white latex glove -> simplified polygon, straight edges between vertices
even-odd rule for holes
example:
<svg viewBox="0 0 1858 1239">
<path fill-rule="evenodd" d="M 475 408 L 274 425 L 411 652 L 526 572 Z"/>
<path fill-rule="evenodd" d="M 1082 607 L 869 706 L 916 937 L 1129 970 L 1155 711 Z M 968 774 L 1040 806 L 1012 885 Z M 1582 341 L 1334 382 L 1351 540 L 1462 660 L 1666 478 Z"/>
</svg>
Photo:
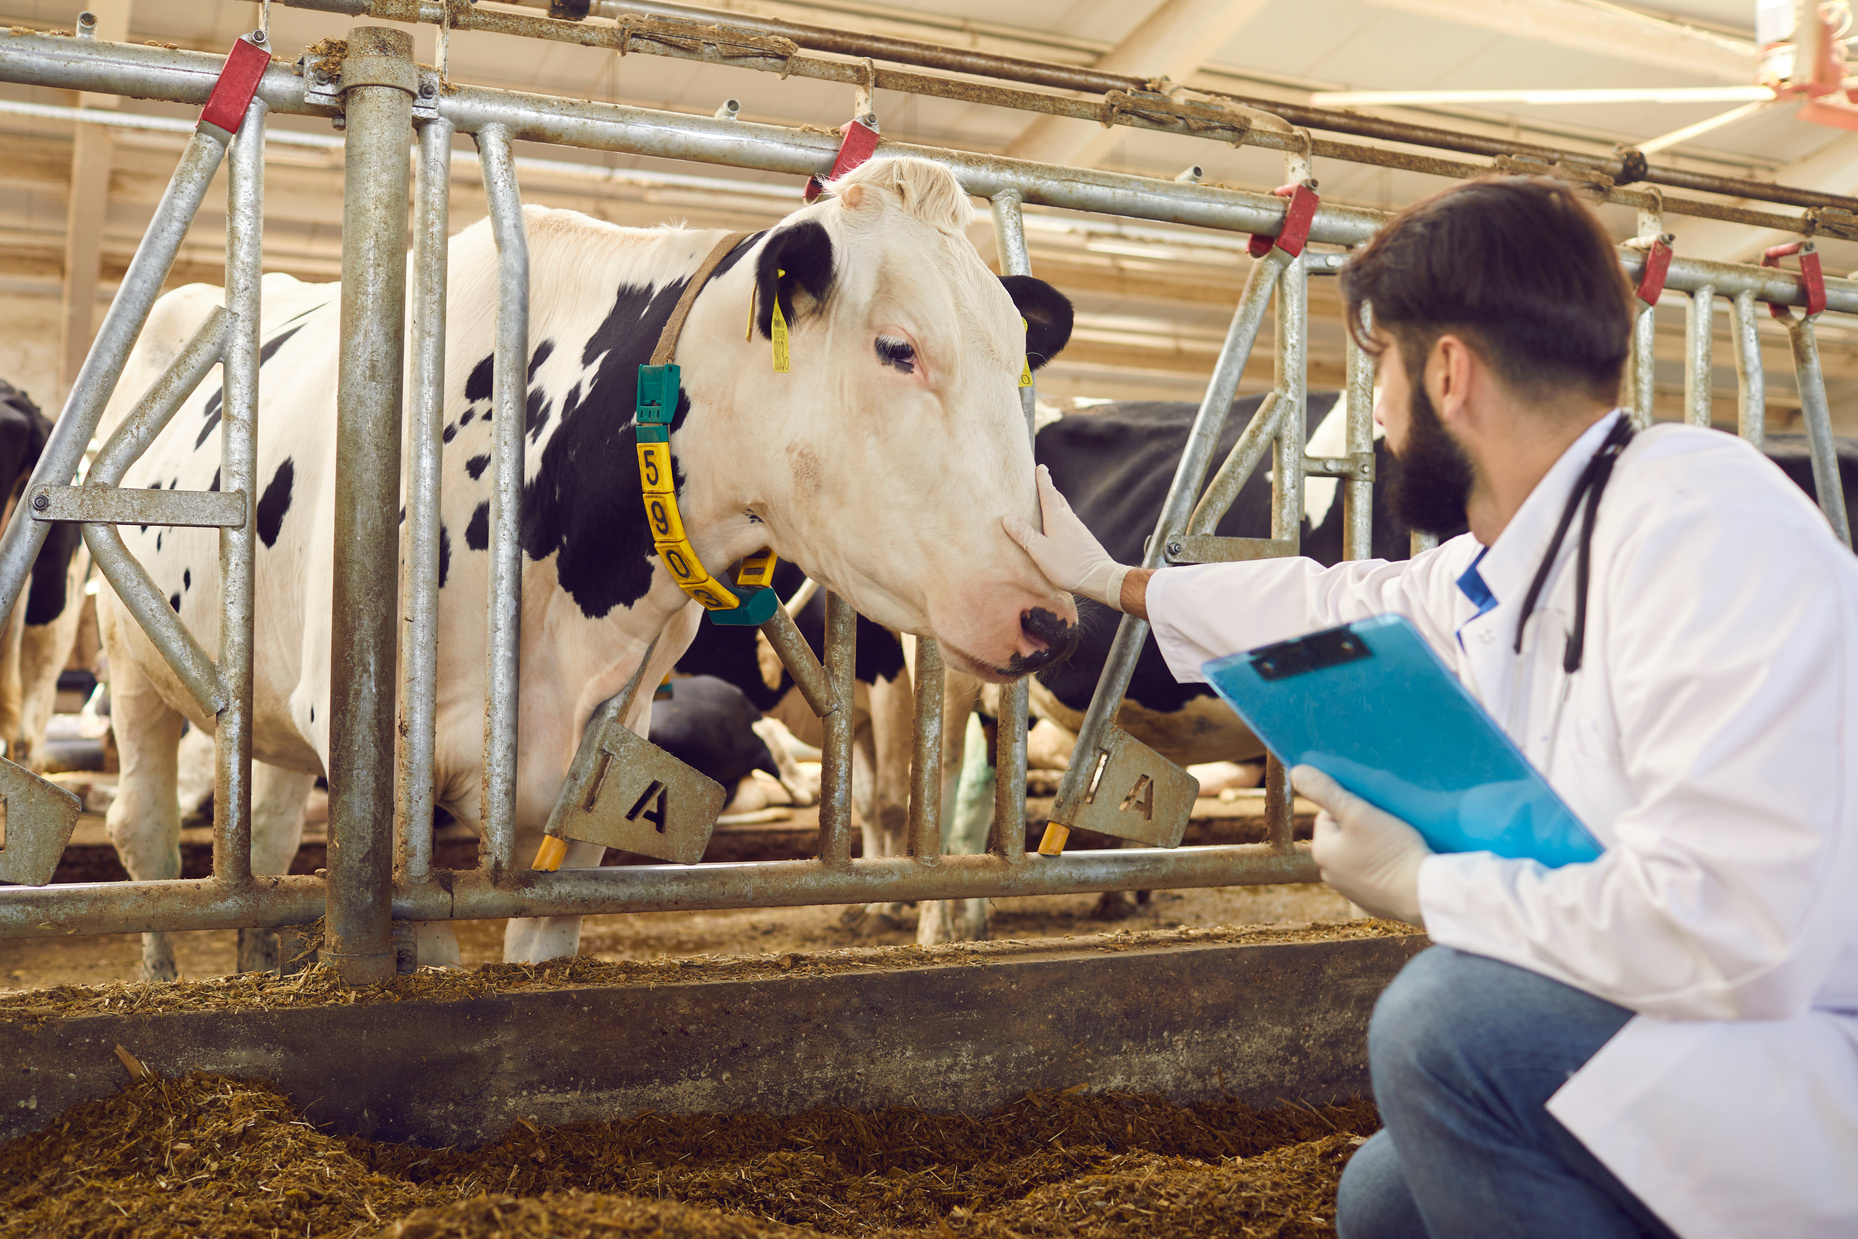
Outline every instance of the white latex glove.
<svg viewBox="0 0 1858 1239">
<path fill-rule="evenodd" d="M 1052 483 L 1048 469 L 1042 465 L 1037 468 L 1037 479 L 1044 529 L 1043 534 L 1020 516 L 1003 518 L 1005 531 L 1026 551 L 1047 578 L 1057 587 L 1121 610 L 1121 585 L 1130 568 L 1113 560 Z"/>
<path fill-rule="evenodd" d="M 1289 772 L 1294 790 L 1323 808 L 1315 821 L 1312 854 L 1325 881 L 1370 914 L 1424 926 L 1418 896 L 1418 872 L 1422 861 L 1434 854 L 1414 827 L 1346 790 L 1327 774 L 1311 765 L 1298 765 Z"/>
</svg>

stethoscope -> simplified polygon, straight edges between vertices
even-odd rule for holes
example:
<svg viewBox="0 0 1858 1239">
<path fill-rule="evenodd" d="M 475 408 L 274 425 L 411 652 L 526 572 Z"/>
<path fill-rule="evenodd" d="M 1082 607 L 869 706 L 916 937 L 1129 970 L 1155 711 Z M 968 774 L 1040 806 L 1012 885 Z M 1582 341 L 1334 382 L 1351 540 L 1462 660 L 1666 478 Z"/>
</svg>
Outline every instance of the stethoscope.
<svg viewBox="0 0 1858 1239">
<path fill-rule="evenodd" d="M 1518 617 L 1513 651 L 1522 654 L 1524 631 L 1550 575 L 1577 511 L 1582 513 L 1582 524 L 1577 545 L 1574 619 L 1564 652 L 1562 667 L 1569 678 L 1582 667 L 1591 569 L 1591 543 L 1599 503 L 1619 457 L 1636 432 L 1626 416 L 1620 416 L 1584 469 L 1566 503 L 1554 533 L 1527 592 Z M 1564 678 L 1563 689 L 1547 734 L 1549 747 L 1544 767 L 1551 769 L 1561 716 L 1573 682 Z M 1514 663 L 1510 711 L 1514 720 L 1520 700 L 1522 662 Z"/>
</svg>

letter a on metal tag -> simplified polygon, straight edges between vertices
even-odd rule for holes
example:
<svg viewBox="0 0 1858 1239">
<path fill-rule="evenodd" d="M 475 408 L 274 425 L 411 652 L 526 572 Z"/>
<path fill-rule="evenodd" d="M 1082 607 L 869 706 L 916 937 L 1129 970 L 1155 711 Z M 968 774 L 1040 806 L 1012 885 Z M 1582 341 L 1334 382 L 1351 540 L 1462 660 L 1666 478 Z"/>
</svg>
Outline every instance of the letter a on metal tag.
<svg viewBox="0 0 1858 1239">
<path fill-rule="evenodd" d="M 81 811 L 81 801 L 74 794 L 5 759 L 0 759 L 0 800 L 4 801 L 6 818 L 0 834 L 0 882 L 37 886 L 47 885 L 52 879 L 62 852 L 70 840 Z"/>
<path fill-rule="evenodd" d="M 1066 828 L 1083 829 L 1162 847 L 1177 847 L 1183 839 L 1200 783 L 1186 771 L 1113 725 L 1096 758 L 1096 768 L 1077 802 L 1055 805 L 1050 820 Z M 1089 760 L 1081 751 L 1073 756 L 1073 761 Z"/>
<path fill-rule="evenodd" d="M 694 864 L 701 859 L 728 794 L 722 786 L 620 724 L 615 711 L 603 708 L 590 725 L 546 829 L 548 835 L 605 845 L 675 863 Z"/>
</svg>

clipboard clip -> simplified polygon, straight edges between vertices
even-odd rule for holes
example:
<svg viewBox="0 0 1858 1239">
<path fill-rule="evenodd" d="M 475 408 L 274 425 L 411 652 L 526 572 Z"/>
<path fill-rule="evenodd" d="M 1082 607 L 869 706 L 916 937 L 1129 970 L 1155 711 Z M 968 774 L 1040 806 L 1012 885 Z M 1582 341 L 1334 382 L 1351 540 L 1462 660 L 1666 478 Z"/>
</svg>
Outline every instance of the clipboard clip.
<svg viewBox="0 0 1858 1239">
<path fill-rule="evenodd" d="M 1373 652 L 1352 628 L 1344 626 L 1259 648 L 1250 654 L 1251 665 L 1262 680 L 1277 681 L 1370 658 Z"/>
</svg>

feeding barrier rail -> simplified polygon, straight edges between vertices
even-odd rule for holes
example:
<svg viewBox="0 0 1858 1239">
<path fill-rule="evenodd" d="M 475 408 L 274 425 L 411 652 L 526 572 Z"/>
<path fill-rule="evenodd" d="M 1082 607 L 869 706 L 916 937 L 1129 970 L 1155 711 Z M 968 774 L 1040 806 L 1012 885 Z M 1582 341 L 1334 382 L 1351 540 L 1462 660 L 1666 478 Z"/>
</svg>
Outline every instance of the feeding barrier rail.
<svg viewBox="0 0 1858 1239">
<path fill-rule="evenodd" d="M 27 503 L 0 540 L 0 606 L 12 605 L 52 520 L 78 520 L 101 570 L 217 727 L 213 875 L 196 880 L 46 886 L 78 814 L 74 798 L 20 767 L 0 762 L 8 819 L 1 878 L 0 937 L 293 925 L 328 916 L 326 958 L 351 982 L 377 980 L 395 967 L 391 922 L 937 899 L 1316 880 L 1313 862 L 1291 838 L 1291 801 L 1281 767 L 1268 767 L 1266 843 L 1176 849 L 1192 798 L 1192 779 L 1114 725 L 1147 625 L 1124 618 L 1058 796 L 1043 856 L 1024 848 L 1027 685 L 1002 689 L 995 824 L 983 855 L 942 855 L 940 794 L 942 665 L 931 641 L 920 642 L 907 856 L 852 859 L 850 790 L 853 611 L 831 596 L 823 661 L 778 607 L 762 629 L 824 725 L 819 853 L 815 860 L 533 871 L 514 856 L 523 402 L 529 274 L 513 143 L 523 140 L 812 177 L 828 176 L 842 147 L 837 134 L 443 82 L 439 70 L 414 64 L 405 33 L 359 26 L 337 73 L 272 61 L 262 31 L 240 40 L 229 57 L 15 31 L 0 38 L 0 81 L 162 100 L 206 109 L 106 315 L 27 489 Z M 1287 188 L 1274 195 L 892 142 L 882 150 L 936 160 L 991 206 L 1003 273 L 1031 273 L 1021 212 L 1029 204 L 1251 234 L 1255 259 L 1144 561 L 1147 566 L 1296 554 L 1306 477 L 1340 478 L 1349 557 L 1369 554 L 1372 472 L 1370 361 L 1349 345 L 1343 457 L 1312 460 L 1305 450 L 1307 286 L 1383 223 L 1384 213 L 1319 201 L 1308 160 L 1332 152 L 1277 118 L 1244 117 L 1242 137 L 1285 150 Z M 334 607 L 346 620 L 332 637 L 329 869 L 320 876 L 254 876 L 250 863 L 252 583 L 264 142 L 269 113 L 344 118 L 345 162 Z M 434 870 L 430 840 L 437 627 L 438 503 L 450 162 L 455 134 L 476 140 L 499 258 L 481 860 L 477 870 Z M 1820 312 L 1858 313 L 1858 282 L 1822 277 L 1809 241 L 1776 249 L 1765 267 L 1706 262 L 1672 253 L 1656 194 L 1587 180 L 1597 193 L 1641 205 L 1641 238 L 1619 252 L 1645 306 L 1635 327 L 1629 406 L 1642 423 L 1651 417 L 1650 308 L 1667 288 L 1688 295 L 1689 421 L 1708 425 L 1710 318 L 1717 297 L 1730 301 L 1744 435 L 1761 436 L 1764 386 L 1754 336 L 1758 303 L 1787 313 L 1805 419 L 1824 507 L 1849 545 L 1813 325 Z M 83 486 L 71 483 L 196 210 L 222 162 L 229 168 L 226 299 L 103 446 Z M 217 660 L 200 649 L 115 532 L 121 522 L 218 527 L 221 539 L 221 640 Z M 223 483 L 218 494 L 118 490 L 114 485 L 215 363 L 225 368 Z M 1264 316 L 1275 308 L 1274 390 L 1216 470 L 1212 455 Z M 400 0 L 298 0 L 310 7 L 465 27 L 479 17 L 587 31 L 585 24 Z M 622 704 L 608 703 L 590 726 L 583 758 L 636 783 L 665 755 L 618 726 Z M 1270 538 L 1230 539 L 1211 532 L 1250 474 L 1268 457 L 1273 472 Z M 736 35 L 698 37 L 693 52 L 647 21 L 625 37 L 644 47 L 758 67 L 772 54 L 724 55 Z M 1158 846 L 1062 854 L 1062 831 L 1075 826 Z M 1119 806 L 1122 785 L 1147 778 L 1159 794 L 1139 825 Z M 1165 94 L 1115 122 L 1175 128 Z M 405 563 L 398 529 L 403 397 L 408 402 Z M 1844 206 L 1815 201 L 1818 222 L 1758 212 L 1749 221 L 1807 230 Z M 888 85 L 873 66 L 854 88 Z M 1031 387 L 1021 390 L 1030 433 Z"/>
</svg>

